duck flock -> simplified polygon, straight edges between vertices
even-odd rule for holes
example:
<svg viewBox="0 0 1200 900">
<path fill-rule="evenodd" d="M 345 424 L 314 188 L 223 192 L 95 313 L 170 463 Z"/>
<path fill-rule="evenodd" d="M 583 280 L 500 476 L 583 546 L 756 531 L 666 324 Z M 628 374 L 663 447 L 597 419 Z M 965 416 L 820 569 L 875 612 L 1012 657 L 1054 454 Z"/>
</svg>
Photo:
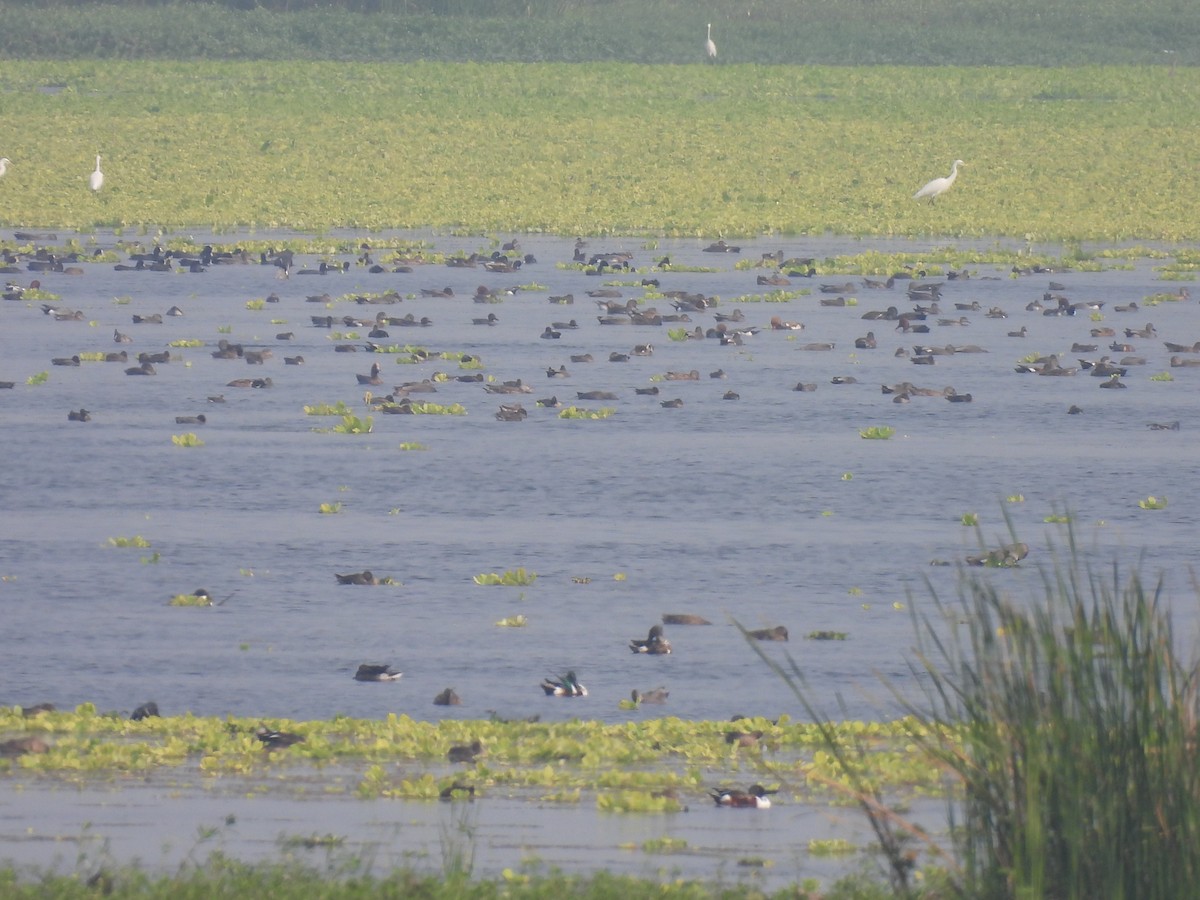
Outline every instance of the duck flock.
<svg viewBox="0 0 1200 900">
<path fill-rule="evenodd" d="M 314 255 L 209 244 L 184 252 L 113 238 L 84 253 L 46 234 L 23 233 L 4 241 L 3 334 L 24 336 L 0 358 L 0 388 L 32 392 L 40 374 L 63 405 L 53 412 L 64 428 L 95 428 L 130 416 L 166 436 L 184 426 L 202 442 L 254 409 L 258 428 L 309 432 L 339 421 L 304 416 L 305 405 L 334 400 L 371 433 L 414 429 L 413 422 L 439 411 L 443 437 L 459 427 L 482 448 L 523 428 L 570 428 L 569 418 L 628 420 L 683 437 L 714 422 L 741 453 L 755 455 L 753 434 L 767 422 L 786 433 L 795 411 L 819 402 L 823 426 L 857 431 L 868 414 L 882 420 L 904 405 L 942 404 L 937 416 L 968 415 L 971 428 L 1012 413 L 1012 397 L 1028 390 L 1031 401 L 1055 404 L 1045 418 L 1102 416 L 1105 393 L 1126 388 L 1148 395 L 1156 388 L 1150 376 L 1200 367 L 1200 321 L 1186 289 L 1057 268 L 937 270 L 914 256 L 911 265 L 865 277 L 848 277 L 794 240 L 772 248 L 680 241 L 650 249 L 600 246 L 598 241 L 526 238 L 470 249 L 470 239 L 357 239 L 344 254 Z M 714 602 L 699 610 L 642 613 L 622 638 L 636 655 L 665 656 L 676 650 L 662 625 L 705 624 L 724 610 Z M 574 650 L 528 687 L 549 697 L 582 698 L 589 659 Z M 328 585 L 375 586 L 395 583 L 380 560 L 358 572 L 324 559 Z M 1176 431 L 1186 416 L 1160 415 L 1172 406 L 1157 401 L 1135 422 L 1123 408 L 1120 423 L 1126 429 Z M 366 657 L 349 665 L 357 681 L 397 681 L 407 661 Z M 673 685 L 605 687 L 612 697 L 671 706 Z M 749 635 L 765 642 L 789 640 L 779 607 L 770 607 Z M 605 423 L 594 423 L 598 467 L 620 456 L 621 437 L 603 438 Z M 1030 384 L 1074 378 L 1069 389 L 1040 394 Z M 445 688 L 437 705 L 460 704 L 454 688 Z M 1025 551 L 993 550 L 1001 558 L 1023 559 Z M 143 404 L 147 384 L 167 383 Z M 959 557 L 959 561 L 988 560 L 987 551 Z M 287 396 L 287 402 L 256 401 L 256 397 Z M 789 623 L 808 630 L 802 613 Z"/>
</svg>

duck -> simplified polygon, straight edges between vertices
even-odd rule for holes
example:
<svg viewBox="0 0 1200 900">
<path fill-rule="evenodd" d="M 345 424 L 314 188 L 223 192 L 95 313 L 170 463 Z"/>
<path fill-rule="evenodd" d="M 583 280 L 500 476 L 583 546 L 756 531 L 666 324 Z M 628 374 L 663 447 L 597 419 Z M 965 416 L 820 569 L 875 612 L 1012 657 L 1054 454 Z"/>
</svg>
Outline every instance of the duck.
<svg viewBox="0 0 1200 900">
<path fill-rule="evenodd" d="M 771 807 L 771 801 L 767 795 L 777 793 L 777 790 L 769 790 L 758 784 L 754 784 L 746 791 L 727 788 L 711 789 L 709 793 L 716 805 L 740 808 L 753 808 L 764 809 Z"/>
<path fill-rule="evenodd" d="M 365 570 L 361 572 L 344 574 L 335 574 L 336 582 L 341 585 L 377 585 L 381 583 L 373 574 L 370 570 Z"/>
<path fill-rule="evenodd" d="M 177 416 L 175 418 L 175 423 L 180 425 L 187 424 L 205 424 L 207 420 L 205 414 L 200 414 L 189 416 L 185 415 Z"/>
<path fill-rule="evenodd" d="M 121 333 L 118 329 L 114 329 L 113 337 L 114 343 L 131 343 L 133 339 L 130 335 Z"/>
<path fill-rule="evenodd" d="M 1135 329 L 1125 328 L 1125 334 L 1127 338 L 1141 337 L 1142 338 L 1150 338 L 1156 336 L 1156 331 L 1152 323 L 1147 323 L 1145 327 L 1141 329 Z"/>
<path fill-rule="evenodd" d="M 495 313 L 489 313 L 486 318 L 472 318 L 472 324 L 475 325 L 493 326 L 498 322 L 498 318 Z"/>
<path fill-rule="evenodd" d="M 634 705 L 649 704 L 662 704 L 666 702 L 669 696 L 669 691 L 663 687 L 659 687 L 645 692 L 641 692 L 636 689 L 631 691 L 631 699 Z"/>
<path fill-rule="evenodd" d="M 671 643 L 664 637 L 662 624 L 656 624 L 650 628 L 647 638 L 643 640 L 635 639 L 629 641 L 631 652 L 655 655 L 664 655 L 672 653 Z"/>
<path fill-rule="evenodd" d="M 805 329 L 803 323 L 783 320 L 780 316 L 773 316 L 770 321 L 771 330 L 784 330 L 801 331 Z"/>
<path fill-rule="evenodd" d="M 667 400 L 660 401 L 660 406 L 667 409 L 680 408 L 684 407 L 684 401 L 680 398 L 675 398 Z"/>
<path fill-rule="evenodd" d="M 722 239 L 703 248 L 703 252 L 718 253 L 741 253 L 741 247 L 729 245 Z"/>
<path fill-rule="evenodd" d="M 160 717 L 159 709 L 155 701 L 149 701 L 140 705 L 133 710 L 130 716 L 130 721 L 141 721 L 150 718 L 155 718 Z"/>
<path fill-rule="evenodd" d="M 546 374 L 548 378 L 565 378 L 569 377 L 569 372 L 565 369 L 565 365 L 561 365 L 556 369 L 552 367 L 547 367 Z"/>
<path fill-rule="evenodd" d="M 594 361 L 592 354 L 588 353 L 570 356 L 570 361 L 574 363 L 589 363 Z"/>
<path fill-rule="evenodd" d="M 484 754 L 484 748 L 481 740 L 477 738 L 468 745 L 456 745 L 451 747 L 447 753 L 447 758 L 450 763 L 473 763 L 477 757 Z"/>
<path fill-rule="evenodd" d="M 669 371 L 664 374 L 664 380 L 673 381 L 699 381 L 699 371 L 694 369 L 687 372 L 677 371 Z"/>
<path fill-rule="evenodd" d="M 128 361 L 128 355 L 127 351 L 123 350 L 118 352 L 106 353 L 103 359 L 107 362 L 115 362 L 124 363 Z"/>
<path fill-rule="evenodd" d="M 68 420 L 71 421 L 87 422 L 91 421 L 91 413 L 82 407 L 78 410 L 71 410 L 68 414 Z"/>
<path fill-rule="evenodd" d="M 356 374 L 357 384 L 378 385 L 383 383 L 381 376 L 381 366 L 377 363 L 373 363 L 369 374 Z"/>
<path fill-rule="evenodd" d="M 757 640 L 764 641 L 789 641 L 788 631 L 785 626 L 780 625 L 772 628 L 752 630 L 747 632 L 749 636 Z"/>
<path fill-rule="evenodd" d="M 555 679 L 549 678 L 543 680 L 541 686 L 547 696 L 574 697 L 588 696 L 587 689 L 578 680 L 575 672 L 571 670 Z"/>
<path fill-rule="evenodd" d="M 663 614 L 661 617 L 664 624 L 679 625 L 695 625 L 700 626 L 713 624 L 704 617 L 694 614 Z"/>
<path fill-rule="evenodd" d="M 434 705 L 445 706 L 456 706 L 461 705 L 461 699 L 453 688 L 447 688 L 436 695 L 433 701 Z"/>
<path fill-rule="evenodd" d="M 875 349 L 877 346 L 877 341 L 873 331 L 869 331 L 865 336 L 857 338 L 854 343 L 856 349 Z"/>
<path fill-rule="evenodd" d="M 151 362 L 147 361 L 136 367 L 125 368 L 125 374 L 132 376 L 145 376 L 156 375 L 156 370 L 154 366 Z"/>
<path fill-rule="evenodd" d="M 68 358 L 53 358 L 50 363 L 55 366 L 59 366 L 76 367 L 80 366 L 81 361 L 79 355 L 75 355 Z"/>
<path fill-rule="evenodd" d="M 546 326 L 546 327 L 540 336 L 543 339 L 557 339 L 561 338 L 561 332 L 554 330 L 552 326 Z"/>
<path fill-rule="evenodd" d="M 496 419 L 500 421 L 521 421 L 528 417 L 528 411 L 519 403 L 501 404 L 495 415 Z"/>
<path fill-rule="evenodd" d="M 362 682 L 391 682 L 399 680 L 403 673 L 394 670 L 389 664 L 364 664 L 359 665 L 353 679 Z"/>
<path fill-rule="evenodd" d="M 285 748 L 304 741 L 305 737 L 292 733 L 269 729 L 263 724 L 254 732 L 258 740 L 269 750 Z"/>
</svg>

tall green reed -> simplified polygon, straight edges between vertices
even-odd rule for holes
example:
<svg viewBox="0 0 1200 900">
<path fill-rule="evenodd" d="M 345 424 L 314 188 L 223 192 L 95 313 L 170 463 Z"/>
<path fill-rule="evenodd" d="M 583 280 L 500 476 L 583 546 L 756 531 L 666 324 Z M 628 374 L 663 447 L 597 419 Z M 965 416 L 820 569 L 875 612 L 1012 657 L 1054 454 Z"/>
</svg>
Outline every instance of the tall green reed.
<svg viewBox="0 0 1200 900">
<path fill-rule="evenodd" d="M 1200 770 L 1197 749 L 1197 662 L 1180 651 L 1160 579 L 1150 588 L 1136 570 L 1126 573 L 1116 564 L 1101 574 L 1085 562 L 1072 534 L 1066 551 L 1041 572 L 1041 596 L 1014 599 L 1005 592 L 1011 582 L 1002 570 L 963 569 L 954 600 L 943 600 L 929 584 L 930 605 L 914 617 L 916 653 L 912 672 L 925 687 L 923 699 L 902 701 L 914 724 L 910 738 L 944 766 L 954 786 L 949 810 L 949 841 L 955 857 L 945 869 L 958 895 L 974 898 L 1163 898 L 1194 896 L 1200 873 Z M 933 841 L 894 811 L 860 777 L 854 790 L 880 841 L 893 889 L 909 895 L 914 846 Z M 853 786 L 861 768 L 862 751 L 839 743 L 828 720 L 807 697 L 801 669 L 789 656 L 787 669 L 755 649 L 786 680 L 809 714 L 825 726 L 826 741 Z"/>
</svg>

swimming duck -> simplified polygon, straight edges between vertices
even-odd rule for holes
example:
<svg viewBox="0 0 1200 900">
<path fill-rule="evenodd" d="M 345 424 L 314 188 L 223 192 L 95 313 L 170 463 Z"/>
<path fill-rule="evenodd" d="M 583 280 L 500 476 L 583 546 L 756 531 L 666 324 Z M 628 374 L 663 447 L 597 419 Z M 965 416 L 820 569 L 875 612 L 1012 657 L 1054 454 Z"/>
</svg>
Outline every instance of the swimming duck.
<svg viewBox="0 0 1200 900">
<path fill-rule="evenodd" d="M 629 645 L 632 652 L 656 655 L 664 655 L 672 653 L 671 643 L 664 637 L 662 625 L 656 624 L 650 628 L 647 638 L 643 640 L 635 639 L 629 641 Z"/>
<path fill-rule="evenodd" d="M 877 346 L 877 341 L 873 331 L 869 331 L 865 336 L 857 338 L 854 343 L 856 349 L 875 349 Z"/>
<path fill-rule="evenodd" d="M 127 351 L 124 350 L 112 353 L 106 353 L 104 358 L 106 362 L 116 362 L 123 363 L 128 361 L 128 355 Z"/>
<path fill-rule="evenodd" d="M 682 398 L 672 398 L 674 399 L 665 400 L 660 402 L 661 407 L 670 409 L 673 408 L 682 408 L 684 404 Z"/>
<path fill-rule="evenodd" d="M 357 573 L 339 574 L 335 573 L 335 577 L 339 585 L 377 585 L 380 583 L 370 570 L 366 570 Z"/>
<path fill-rule="evenodd" d="M 381 366 L 377 363 L 373 363 L 369 374 L 365 375 L 361 374 L 356 374 L 357 384 L 378 385 L 383 383 L 381 377 Z"/>
<path fill-rule="evenodd" d="M 69 411 L 68 416 L 68 421 L 75 421 L 86 422 L 91 421 L 91 415 L 86 409 L 81 408 L 77 411 L 73 410 Z"/>
<path fill-rule="evenodd" d="M 669 691 L 663 687 L 653 689 L 643 693 L 635 689 L 631 692 L 631 699 L 635 705 L 645 704 L 661 704 L 665 703 L 669 696 Z"/>
<path fill-rule="evenodd" d="M 572 670 L 556 679 L 547 678 L 542 681 L 541 685 L 547 696 L 574 697 L 587 696 L 587 689 L 577 680 L 576 673 Z"/>
<path fill-rule="evenodd" d="M 436 695 L 433 701 L 434 705 L 445 706 L 456 706 L 461 705 L 461 699 L 453 688 L 447 688 Z"/>
<path fill-rule="evenodd" d="M 448 761 L 452 763 L 473 763 L 477 757 L 484 754 L 484 748 L 481 740 L 475 739 L 468 745 L 457 745 L 450 748 L 447 754 Z"/>
<path fill-rule="evenodd" d="M 472 325 L 480 325 L 493 326 L 498 322 L 498 318 L 495 313 L 489 313 L 486 318 L 472 318 Z"/>
<path fill-rule="evenodd" d="M 152 363 L 147 361 L 138 366 L 125 369 L 125 374 L 133 376 L 147 376 L 156 375 L 156 370 Z"/>
<path fill-rule="evenodd" d="M 354 676 L 354 680 L 362 682 L 390 682 L 399 680 L 403 673 L 396 671 L 386 664 L 360 664 Z"/>
<path fill-rule="evenodd" d="M 693 614 L 663 614 L 661 618 L 664 624 L 681 625 L 711 625 L 712 623 L 704 617 Z"/>
<path fill-rule="evenodd" d="M 540 336 L 543 339 L 557 339 L 561 338 L 561 332 L 556 331 L 550 326 L 546 326 L 543 332 Z"/>
<path fill-rule="evenodd" d="M 781 625 L 772 628 L 753 630 L 747 632 L 749 636 L 757 640 L 766 641 L 789 641 L 787 628 Z"/>
<path fill-rule="evenodd" d="M 304 741 L 304 737 L 297 734 L 268 729 L 265 725 L 260 725 L 255 734 L 268 750 L 285 748 Z"/>
<path fill-rule="evenodd" d="M 718 806 L 754 808 L 765 809 L 772 805 L 767 795 L 777 793 L 777 790 L 768 790 L 759 784 L 755 784 L 746 791 L 735 789 L 723 788 L 710 790 L 710 795 Z"/>
<path fill-rule="evenodd" d="M 804 329 L 804 325 L 800 322 L 788 321 L 783 320 L 778 316 L 773 316 L 770 321 L 771 330 L 787 330 L 800 331 Z"/>
<path fill-rule="evenodd" d="M 205 414 L 199 414 L 192 416 L 175 416 L 175 424 L 205 424 L 207 420 Z"/>
<path fill-rule="evenodd" d="M 69 358 L 52 358 L 51 363 L 55 366 L 59 366 L 76 367 L 80 366 L 81 361 L 79 355 L 75 355 Z"/>
<path fill-rule="evenodd" d="M 501 404 L 495 416 L 498 421 L 520 421 L 528 417 L 528 413 L 519 402 L 512 404 Z"/>
</svg>

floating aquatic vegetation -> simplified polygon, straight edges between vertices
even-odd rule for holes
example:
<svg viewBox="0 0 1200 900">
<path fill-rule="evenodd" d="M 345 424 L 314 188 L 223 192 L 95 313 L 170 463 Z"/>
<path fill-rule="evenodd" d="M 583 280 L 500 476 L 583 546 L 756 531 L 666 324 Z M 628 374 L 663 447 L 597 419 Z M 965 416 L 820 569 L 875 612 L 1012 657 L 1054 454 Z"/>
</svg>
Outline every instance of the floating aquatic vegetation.
<svg viewBox="0 0 1200 900">
<path fill-rule="evenodd" d="M 1011 494 L 1006 497 L 1006 503 L 1019 503 L 1024 502 L 1025 499 L 1023 495 L 1024 494 L 1017 493 Z"/>
<path fill-rule="evenodd" d="M 116 548 L 128 548 L 130 547 L 143 549 L 151 547 L 150 541 L 139 535 L 131 537 L 112 537 L 108 538 L 109 545 Z"/>
<path fill-rule="evenodd" d="M 689 339 L 691 333 L 686 329 L 682 327 L 668 329 L 667 334 L 669 340 L 681 342 Z"/>
<path fill-rule="evenodd" d="M 212 598 L 206 593 L 183 594 L 178 594 L 173 596 L 169 602 L 169 605 L 175 607 L 208 607 L 213 606 Z"/>
<path fill-rule="evenodd" d="M 509 570 L 502 573 L 483 573 L 473 577 L 474 582 L 479 585 L 486 585 L 527 586 L 532 584 L 538 577 L 536 573 L 527 571 L 523 566 L 514 570 Z"/>
<path fill-rule="evenodd" d="M 1070 524 L 1071 520 L 1070 516 L 1065 514 L 1051 514 L 1044 517 L 1043 522 L 1049 524 Z"/>
<path fill-rule="evenodd" d="M 364 434 L 371 433 L 373 429 L 373 416 L 368 416 L 361 418 L 352 414 L 342 415 L 342 421 L 331 429 L 332 433 L 353 434 Z"/>
<path fill-rule="evenodd" d="M 42 372 L 29 376 L 26 381 L 26 385 L 40 385 L 46 383 L 49 378 L 49 371 L 42 371 Z"/>
<path fill-rule="evenodd" d="M 356 331 L 340 332 L 342 331 L 335 331 L 326 336 L 329 341 L 354 341 L 362 339 L 360 333 Z"/>
<path fill-rule="evenodd" d="M 616 412 L 616 408 L 604 407 L 597 410 L 591 410 L 580 408 L 574 406 L 570 406 L 558 412 L 558 417 L 562 419 L 585 419 L 596 420 L 609 418 Z"/>
<path fill-rule="evenodd" d="M 1157 382 L 1170 382 L 1175 380 L 1170 372 L 1163 372 L 1150 376 L 1149 380 Z"/>
<path fill-rule="evenodd" d="M 1167 497 L 1156 497 L 1152 495 L 1144 499 L 1138 501 L 1138 505 L 1141 509 L 1152 510 L 1158 510 L 1165 509 L 1167 505 Z"/>
<path fill-rule="evenodd" d="M 203 447 L 205 442 L 192 432 L 177 435 L 173 435 L 171 439 L 173 444 L 182 447 Z"/>
<path fill-rule="evenodd" d="M 895 428 L 888 426 L 874 426 L 864 429 L 860 429 L 860 437 L 864 439 L 879 440 L 886 440 L 891 438 L 895 433 Z"/>
<path fill-rule="evenodd" d="M 353 412 L 344 402 L 339 400 L 336 404 L 327 404 L 305 405 L 303 409 L 306 415 L 313 416 L 344 416 L 349 415 Z"/>
<path fill-rule="evenodd" d="M 849 472 L 842 473 L 841 480 L 844 481 L 851 481 L 853 478 L 853 474 Z"/>
<path fill-rule="evenodd" d="M 848 632 L 821 630 L 823 631 L 813 631 L 804 636 L 807 639 L 812 640 L 833 641 L 831 640 L 842 641 L 847 640 Z"/>
<path fill-rule="evenodd" d="M 525 627 L 528 622 L 527 618 L 522 614 L 518 614 L 501 619 L 495 622 L 495 625 L 501 627 Z"/>
<path fill-rule="evenodd" d="M 403 442 L 399 444 L 399 449 L 403 451 L 424 451 L 429 449 L 428 446 L 418 442 Z"/>
<path fill-rule="evenodd" d="M 245 302 L 245 308 L 248 310 L 252 310 L 257 311 L 265 308 L 266 302 L 264 299 L 253 299 Z"/>
<path fill-rule="evenodd" d="M 411 403 L 409 407 L 412 414 L 421 415 L 451 415 L 458 416 L 467 414 L 467 410 L 461 403 L 455 403 L 447 405 L 429 402 Z"/>
<path fill-rule="evenodd" d="M 217 327 L 217 332 L 223 334 L 228 334 L 232 333 L 232 325 L 222 325 Z"/>
<path fill-rule="evenodd" d="M 342 509 L 342 502 L 335 502 L 333 503 L 321 503 L 318 508 L 318 512 L 321 514 L 331 515 L 340 513 Z"/>
<path fill-rule="evenodd" d="M 177 339 L 168 343 L 168 346 L 176 348 L 196 348 L 204 346 L 205 342 L 199 339 Z"/>
<path fill-rule="evenodd" d="M 811 839 L 808 844 L 808 852 L 815 856 L 828 856 L 852 854 L 857 852 L 857 848 L 846 839 Z"/>
<path fill-rule="evenodd" d="M 979 523 L 979 518 L 977 513 L 971 512 L 962 514 L 960 521 L 962 525 L 968 527 L 976 527 Z"/>
<path fill-rule="evenodd" d="M 94 352 L 81 352 L 77 354 L 80 360 L 80 361 L 87 362 L 104 361 L 106 356 L 103 352 L 96 351 Z"/>
</svg>

